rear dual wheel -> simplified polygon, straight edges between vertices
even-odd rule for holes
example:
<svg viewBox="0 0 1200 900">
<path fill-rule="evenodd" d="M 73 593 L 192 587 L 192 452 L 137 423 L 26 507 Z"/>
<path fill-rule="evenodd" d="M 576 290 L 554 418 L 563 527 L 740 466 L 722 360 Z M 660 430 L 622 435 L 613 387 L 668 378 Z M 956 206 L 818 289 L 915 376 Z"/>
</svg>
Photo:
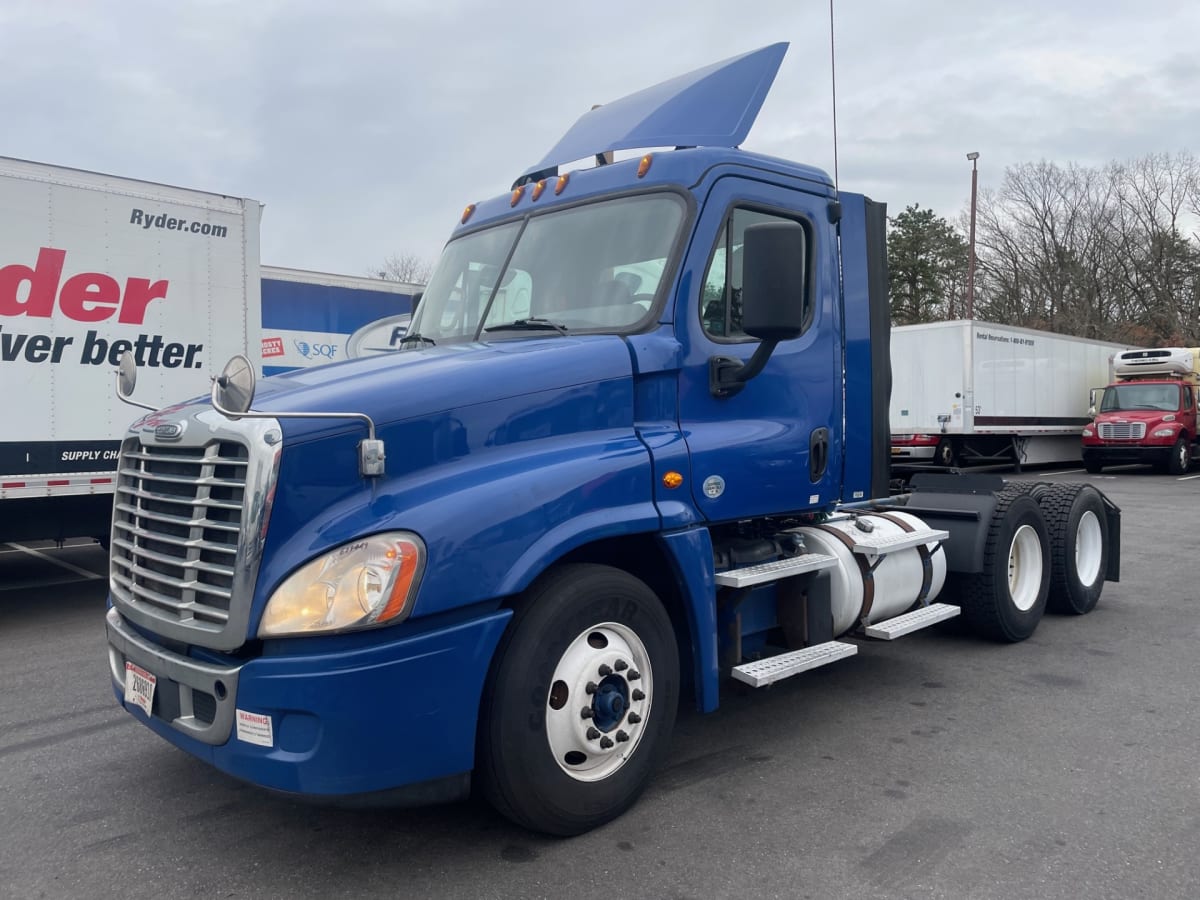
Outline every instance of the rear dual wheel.
<svg viewBox="0 0 1200 900">
<path fill-rule="evenodd" d="M 1110 539 L 1106 509 L 1102 496 L 1096 488 L 1085 484 L 1065 484 L 1047 487 L 1037 498 L 1046 520 L 1051 540 L 1051 570 L 1049 607 L 1052 611 L 1083 616 L 1095 607 L 1101 594 L 1108 567 Z"/>
<path fill-rule="evenodd" d="M 1037 627 L 1046 608 L 1050 575 L 1050 545 L 1045 521 L 1037 501 L 1026 492 L 1008 489 L 999 494 L 986 537 L 983 572 L 960 576 L 958 586 L 963 619 L 972 630 L 984 637 L 1003 642 L 1016 642 L 1028 638 Z"/>
</svg>

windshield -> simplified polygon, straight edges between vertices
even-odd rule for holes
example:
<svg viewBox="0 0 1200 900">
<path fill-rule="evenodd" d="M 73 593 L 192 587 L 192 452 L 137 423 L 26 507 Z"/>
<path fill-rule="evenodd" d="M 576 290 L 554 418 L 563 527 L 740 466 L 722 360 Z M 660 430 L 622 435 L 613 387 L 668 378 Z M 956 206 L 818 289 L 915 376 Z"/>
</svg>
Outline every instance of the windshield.
<svg viewBox="0 0 1200 900">
<path fill-rule="evenodd" d="M 1104 412 L 1131 410 L 1145 410 L 1176 411 L 1179 407 L 1180 393 L 1177 385 L 1167 384 L 1126 384 L 1106 388 L 1099 411 Z"/>
<path fill-rule="evenodd" d="M 426 343 L 476 339 L 486 329 L 490 335 L 536 331 L 545 334 L 625 330 L 645 319 L 661 283 L 685 213 L 684 199 L 671 192 L 609 200 L 536 216 L 467 235 L 447 245 L 422 297 L 410 331 L 412 348 Z"/>
</svg>

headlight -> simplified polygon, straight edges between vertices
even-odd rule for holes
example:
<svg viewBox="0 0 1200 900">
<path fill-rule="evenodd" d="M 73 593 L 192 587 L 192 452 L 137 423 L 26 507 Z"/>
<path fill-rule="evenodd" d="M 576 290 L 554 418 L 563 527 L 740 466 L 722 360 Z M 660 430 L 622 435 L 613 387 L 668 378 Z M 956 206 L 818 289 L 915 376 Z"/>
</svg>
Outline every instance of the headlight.
<svg viewBox="0 0 1200 900">
<path fill-rule="evenodd" d="M 398 621 L 409 612 L 425 560 L 424 545 L 416 535 L 404 532 L 392 532 L 369 537 L 343 545 L 309 562 L 290 575 L 269 599 L 258 632 L 259 637 L 265 638 L 351 630 L 376 626 Z"/>
<path fill-rule="evenodd" d="M 1164 438 L 1171 437 L 1174 433 L 1174 428 L 1159 428 L 1152 433 L 1154 437 Z"/>
<path fill-rule="evenodd" d="M 1095 433 L 1092 427 L 1084 427 L 1081 434 L 1085 437 L 1093 437 Z"/>
</svg>

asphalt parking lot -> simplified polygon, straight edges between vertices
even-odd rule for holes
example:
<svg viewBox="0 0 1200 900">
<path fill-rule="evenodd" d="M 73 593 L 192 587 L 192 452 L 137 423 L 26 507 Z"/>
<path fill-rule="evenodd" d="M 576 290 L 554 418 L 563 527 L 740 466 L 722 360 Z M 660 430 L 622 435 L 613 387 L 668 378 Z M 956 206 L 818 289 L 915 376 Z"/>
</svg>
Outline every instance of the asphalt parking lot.
<svg viewBox="0 0 1200 900">
<path fill-rule="evenodd" d="M 1182 898 L 1195 896 L 1200 877 L 1200 692 L 1197 537 L 1200 532 L 1200 474 L 1177 478 L 1133 468 L 1096 477 L 1069 471 L 1015 477 L 1095 482 L 1123 509 L 1123 581 L 1108 585 L 1096 611 L 1083 618 L 1046 617 L 1032 638 L 1019 645 L 987 645 L 949 626 L 862 648 L 855 657 L 758 691 L 726 687 L 719 712 L 706 717 L 682 710 L 669 761 L 636 807 L 614 823 L 577 839 L 555 840 L 528 834 L 475 802 L 420 810 L 351 810 L 305 805 L 238 783 L 165 743 L 116 705 L 110 686 L 104 642 L 105 556 L 96 544 L 0 546 L 0 898 L 140 897 L 787 898 Z"/>
</svg>

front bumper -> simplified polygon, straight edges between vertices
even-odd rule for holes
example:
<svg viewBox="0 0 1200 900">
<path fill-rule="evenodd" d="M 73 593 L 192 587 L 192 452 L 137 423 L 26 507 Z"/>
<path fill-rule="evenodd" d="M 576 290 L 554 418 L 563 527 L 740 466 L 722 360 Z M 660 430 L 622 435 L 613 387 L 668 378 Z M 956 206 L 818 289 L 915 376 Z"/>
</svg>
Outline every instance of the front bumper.
<svg viewBox="0 0 1200 900">
<path fill-rule="evenodd" d="M 1108 444 L 1100 445 L 1084 445 L 1082 449 L 1084 462 L 1096 462 L 1106 465 L 1129 464 L 1139 463 L 1146 464 L 1163 465 L 1167 462 L 1172 449 L 1172 444 L 1159 446 Z"/>
<path fill-rule="evenodd" d="M 495 648 L 512 613 L 506 609 L 460 624 L 360 649 L 299 656 L 259 657 L 234 666 L 216 666 L 157 645 L 132 628 L 113 607 L 105 617 L 114 694 L 129 712 L 165 739 L 235 777 L 272 789 L 309 795 L 348 796 L 383 791 L 465 773 L 473 767 L 476 722 L 481 692 Z M 151 717 L 125 701 L 125 665 L 128 661 L 157 677 Z M 240 738 L 239 713 L 269 718 L 269 728 L 247 729 Z M 270 734 L 269 747 L 249 740 L 263 741 Z"/>
<path fill-rule="evenodd" d="M 931 445 L 903 445 L 891 444 L 891 459 L 896 460 L 933 460 L 937 446 Z"/>
</svg>

